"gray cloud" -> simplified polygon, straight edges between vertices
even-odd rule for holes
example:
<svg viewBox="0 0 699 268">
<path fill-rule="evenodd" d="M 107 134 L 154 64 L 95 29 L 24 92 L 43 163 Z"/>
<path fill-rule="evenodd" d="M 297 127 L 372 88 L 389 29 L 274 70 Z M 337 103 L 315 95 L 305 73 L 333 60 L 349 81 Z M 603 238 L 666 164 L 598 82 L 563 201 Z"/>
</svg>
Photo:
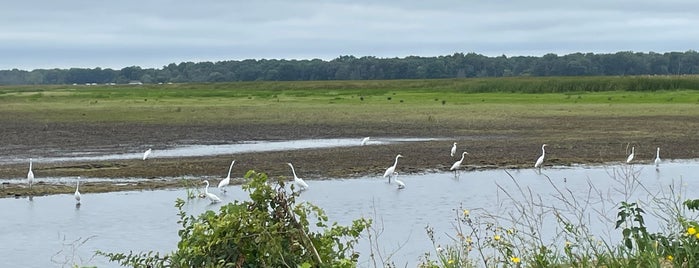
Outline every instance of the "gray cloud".
<svg viewBox="0 0 699 268">
<path fill-rule="evenodd" d="M 55 1 L 28 0 L 16 3 L 5 3 L 0 11 L 0 69 L 18 68 L 23 69 L 85 67 L 122 68 L 126 66 L 159 67 L 173 62 L 235 60 L 254 58 L 303 59 L 331 59 L 341 55 L 392 57 L 445 55 L 457 52 L 473 52 L 488 55 L 541 55 L 548 53 L 639 51 L 683 51 L 694 49 L 699 42 L 699 12 L 699 2 L 680 0 L 659 2 L 649 1 L 509 1 L 505 0 L 483 1 L 440 0 L 436 1 L 256 1 L 252 2 L 213 0 L 197 1 L 160 0 L 150 1 L 91 1 L 87 0 Z"/>
</svg>

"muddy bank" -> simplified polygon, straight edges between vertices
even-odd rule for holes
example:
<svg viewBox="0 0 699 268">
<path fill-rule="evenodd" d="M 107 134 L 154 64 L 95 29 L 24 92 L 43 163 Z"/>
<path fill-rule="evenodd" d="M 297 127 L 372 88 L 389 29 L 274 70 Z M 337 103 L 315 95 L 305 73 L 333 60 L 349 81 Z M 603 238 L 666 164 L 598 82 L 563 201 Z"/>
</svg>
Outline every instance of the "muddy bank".
<svg viewBox="0 0 699 268">
<path fill-rule="evenodd" d="M 445 140 L 400 143 L 380 145 L 251 153 L 198 157 L 108 161 L 36 163 L 33 168 L 37 183 L 30 191 L 26 183 L 7 183 L 12 179 L 26 179 L 28 163 L 0 165 L 0 197 L 65 193 L 73 193 L 73 186 L 42 183 L 42 177 L 145 178 L 149 180 L 125 185 L 106 182 L 89 182 L 80 186 L 83 193 L 93 192 L 184 187 L 193 180 L 206 179 L 217 181 L 225 176 L 231 160 L 237 160 L 231 177 L 241 177 L 250 169 L 266 173 L 272 178 L 291 179 L 290 168 L 284 163 L 293 162 L 299 176 L 311 180 L 365 176 L 380 177 L 388 166 L 392 165 L 396 154 L 402 154 L 398 170 L 407 173 L 445 171 L 458 159 L 449 155 L 452 142 L 458 142 L 459 150 L 468 150 L 464 169 L 531 167 L 541 153 L 541 143 L 548 143 L 546 165 L 594 164 L 623 161 L 632 145 L 636 150 L 636 158 L 639 163 L 649 163 L 655 156 L 655 147 L 661 147 L 661 157 L 668 159 L 684 159 L 697 158 L 699 150 L 699 118 L 666 116 L 647 118 L 589 118 L 585 117 L 539 118 L 528 125 L 510 123 L 442 126 L 428 123 L 402 122 L 380 125 L 350 124 L 291 124 L 257 125 L 253 123 L 220 125 L 169 125 L 102 123 L 95 124 L 41 123 L 1 118 L 0 142 L 1 153 L 20 159 L 56 156 L 57 152 L 76 150 L 100 152 L 106 154 L 192 144 L 216 144 L 255 140 L 289 140 L 319 138 L 356 138 L 358 143 L 363 136 L 441 138 Z"/>
</svg>

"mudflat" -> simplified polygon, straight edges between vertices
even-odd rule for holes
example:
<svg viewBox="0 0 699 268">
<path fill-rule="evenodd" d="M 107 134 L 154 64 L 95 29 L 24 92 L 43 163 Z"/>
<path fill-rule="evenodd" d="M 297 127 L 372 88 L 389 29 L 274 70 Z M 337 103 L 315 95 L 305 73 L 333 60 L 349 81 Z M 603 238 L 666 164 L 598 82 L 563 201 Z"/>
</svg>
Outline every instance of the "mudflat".
<svg viewBox="0 0 699 268">
<path fill-rule="evenodd" d="M 0 117 L 0 146 L 3 155 L 21 159 L 38 158 L 76 150 L 97 152 L 104 154 L 145 151 L 146 145 L 154 150 L 189 144 L 220 144 L 259 140 L 291 140 L 315 138 L 356 138 L 358 146 L 333 148 L 234 154 L 200 157 L 166 158 L 79 162 L 34 163 L 35 184 L 30 190 L 26 183 L 3 183 L 0 187 L 1 197 L 71 193 L 75 186 L 42 182 L 42 178 L 61 176 L 112 178 L 148 178 L 143 181 L 118 185 L 107 182 L 89 182 L 81 185 L 81 192 L 97 192 L 191 186 L 193 178 L 206 178 L 214 181 L 225 177 L 231 160 L 237 160 L 231 177 L 240 179 L 249 169 L 264 172 L 273 178 L 289 180 L 293 177 L 286 163 L 292 161 L 299 176 L 309 180 L 317 180 L 363 176 L 374 176 L 380 181 L 386 167 L 392 166 L 396 154 L 402 154 L 398 170 L 407 173 L 434 172 L 447 171 L 465 149 L 469 153 L 464 161 L 463 170 L 502 168 L 531 168 L 541 153 L 541 144 L 548 143 L 544 167 L 554 165 L 617 163 L 624 161 L 631 147 L 635 147 L 635 163 L 650 163 L 655 157 L 656 148 L 661 147 L 661 157 L 665 159 L 695 159 L 699 151 L 699 117 L 690 115 L 626 116 L 606 116 L 577 114 L 569 116 L 541 116 L 537 117 L 510 115 L 502 120 L 482 121 L 465 120 L 461 124 L 457 119 L 444 123 L 428 121 L 370 122 L 349 122 L 335 123 L 311 122 L 258 123 L 253 120 L 234 120 L 230 123 L 205 123 L 189 124 L 102 122 L 42 122 L 17 115 Z M 359 146 L 361 139 L 366 136 L 377 138 L 388 137 L 408 137 L 439 138 L 433 141 L 409 142 L 380 145 Z M 0 164 L 0 181 L 26 178 L 29 163 Z M 452 142 L 458 142 L 457 156 L 450 157 Z"/>
</svg>

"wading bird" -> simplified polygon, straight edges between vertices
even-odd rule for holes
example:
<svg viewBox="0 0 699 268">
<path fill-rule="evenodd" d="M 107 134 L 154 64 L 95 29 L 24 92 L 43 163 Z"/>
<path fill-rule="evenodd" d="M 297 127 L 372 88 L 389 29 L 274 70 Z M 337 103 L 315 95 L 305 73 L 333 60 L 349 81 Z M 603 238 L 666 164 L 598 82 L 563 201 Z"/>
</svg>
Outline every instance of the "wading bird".
<svg viewBox="0 0 699 268">
<path fill-rule="evenodd" d="M 458 143 L 454 142 L 452 147 L 451 150 L 451 157 L 454 157 L 455 153 L 456 155 L 457 148 L 457 144 Z"/>
<path fill-rule="evenodd" d="M 657 146 L 656 157 L 654 161 L 656 168 L 656 170 L 659 170 L 659 165 L 661 161 L 660 156 L 659 158 L 659 154 L 660 148 L 658 147 Z"/>
<path fill-rule="evenodd" d="M 634 153 L 635 147 L 632 147 L 632 149 L 631 154 L 627 157 L 626 162 L 626 163 L 630 163 L 633 159 L 634 157 Z"/>
<path fill-rule="evenodd" d="M 152 151 L 152 149 L 150 148 L 144 152 L 143 156 L 143 160 L 146 160 L 151 153 Z"/>
<path fill-rule="evenodd" d="M 77 180 L 76 189 L 74 195 L 76 201 L 76 205 L 80 205 L 81 199 L 81 195 L 79 191 L 79 187 L 80 177 L 78 177 Z"/>
<path fill-rule="evenodd" d="M 308 185 L 303 179 L 302 179 L 298 177 L 297 176 L 294 169 L 293 165 L 290 163 L 286 163 L 291 167 L 294 178 L 294 182 L 302 189 L 299 190 L 305 190 L 310 187 Z"/>
<path fill-rule="evenodd" d="M 230 183 L 230 177 L 233 165 L 234 165 L 235 161 L 234 159 L 230 165 L 227 177 L 219 182 L 218 187 L 220 191 L 226 192 L 225 188 L 222 188 L 229 185 Z"/>
<path fill-rule="evenodd" d="M 34 174 L 32 170 L 32 158 L 28 159 L 30 160 L 29 170 L 27 176 L 27 178 L 30 189 L 32 188 L 32 186 L 34 179 Z"/>
<path fill-rule="evenodd" d="M 388 168 L 387 168 L 383 176 L 384 178 L 388 176 L 388 183 L 390 183 L 392 174 L 394 173 L 397 165 L 398 159 L 399 158 L 403 156 L 399 154 L 398 154 L 395 159 L 394 165 Z"/>
<path fill-rule="evenodd" d="M 366 137 L 361 140 L 361 145 L 363 146 L 367 144 L 370 138 L 371 137 Z"/>
<path fill-rule="evenodd" d="M 461 166 L 466 154 L 468 154 L 465 150 L 462 154 L 462 158 L 458 161 L 457 161 L 451 166 L 450 170 L 454 171 L 456 177 L 456 175 L 458 170 Z"/>
<path fill-rule="evenodd" d="M 398 172 L 393 172 L 394 180 L 397 185 L 398 189 L 404 189 L 405 187 L 405 183 L 402 181 L 398 179 Z"/>
<path fill-rule="evenodd" d="M 543 144 L 541 148 L 542 148 L 542 154 L 537 160 L 534 166 L 536 168 L 540 168 L 544 161 L 545 157 L 545 148 L 547 145 L 548 144 Z"/>
<path fill-rule="evenodd" d="M 204 182 L 206 185 L 205 189 L 205 193 L 206 197 L 210 199 L 211 203 L 216 203 L 221 202 L 221 199 L 217 196 L 215 194 L 211 193 L 208 192 L 209 184 L 208 180 L 205 180 Z"/>
</svg>

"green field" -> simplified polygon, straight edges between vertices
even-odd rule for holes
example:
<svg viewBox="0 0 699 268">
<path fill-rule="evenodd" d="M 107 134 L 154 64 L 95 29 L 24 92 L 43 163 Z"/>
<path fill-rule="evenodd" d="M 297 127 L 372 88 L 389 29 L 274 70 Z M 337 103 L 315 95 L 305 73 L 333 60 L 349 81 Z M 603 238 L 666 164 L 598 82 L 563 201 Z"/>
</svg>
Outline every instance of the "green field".
<svg viewBox="0 0 699 268">
<path fill-rule="evenodd" d="M 294 121 L 301 122 L 305 121 L 337 123 L 349 120 L 362 120 L 368 122 L 381 122 L 395 120 L 438 120 L 445 123 L 455 120 L 497 120 L 505 116 L 525 117 L 530 116 L 600 115 L 609 116 L 695 115 L 699 113 L 699 92 L 694 84 L 699 83 L 698 77 L 613 77 L 508 78 L 372 81 L 242 82 L 236 83 L 97 86 L 70 85 L 58 86 L 0 86 L 0 112 L 32 120 L 99 122 L 182 123 L 201 122 L 218 123 L 232 120 L 270 123 Z"/>
</svg>

